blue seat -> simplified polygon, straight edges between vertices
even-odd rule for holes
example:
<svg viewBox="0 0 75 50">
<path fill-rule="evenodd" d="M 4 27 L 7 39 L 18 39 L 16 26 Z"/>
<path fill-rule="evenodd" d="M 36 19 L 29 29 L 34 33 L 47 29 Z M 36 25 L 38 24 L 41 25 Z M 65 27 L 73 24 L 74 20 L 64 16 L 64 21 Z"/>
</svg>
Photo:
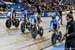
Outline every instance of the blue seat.
<svg viewBox="0 0 75 50">
<path fill-rule="evenodd" d="M 10 8 L 13 8 L 17 10 L 15 11 L 21 11 L 21 9 L 30 10 L 31 8 L 25 4 L 23 3 L 17 3 L 13 4 L 7 6 Z"/>
</svg>

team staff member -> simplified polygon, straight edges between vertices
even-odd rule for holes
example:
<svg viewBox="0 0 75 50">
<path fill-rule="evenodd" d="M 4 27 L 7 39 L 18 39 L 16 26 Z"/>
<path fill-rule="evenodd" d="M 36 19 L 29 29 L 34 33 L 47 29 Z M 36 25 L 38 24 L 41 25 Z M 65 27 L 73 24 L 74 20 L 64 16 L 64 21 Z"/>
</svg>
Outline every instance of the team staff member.
<svg viewBox="0 0 75 50">
<path fill-rule="evenodd" d="M 59 17 L 61 21 L 60 24 L 63 25 L 62 22 L 62 8 L 60 6 L 59 9 L 60 7 L 59 12 Z"/>
<path fill-rule="evenodd" d="M 66 31 L 66 39 L 65 46 L 65 50 L 70 50 L 71 47 L 71 50 L 75 50 L 75 23 L 73 19 L 72 15 L 68 14 L 66 17 L 67 22 Z"/>
</svg>

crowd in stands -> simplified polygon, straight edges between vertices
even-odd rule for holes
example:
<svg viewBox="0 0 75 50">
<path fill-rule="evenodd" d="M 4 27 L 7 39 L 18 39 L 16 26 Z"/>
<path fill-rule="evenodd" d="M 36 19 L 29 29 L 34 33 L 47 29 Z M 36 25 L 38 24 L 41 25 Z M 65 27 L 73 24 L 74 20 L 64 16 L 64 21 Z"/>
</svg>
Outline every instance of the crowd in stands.
<svg viewBox="0 0 75 50">
<path fill-rule="evenodd" d="M 46 12 L 54 10 L 60 10 L 62 7 L 62 9 L 66 9 L 67 7 L 65 5 L 66 8 L 63 7 L 65 6 L 58 6 L 61 5 L 66 4 L 72 1 L 70 0 L 24 0 L 23 2 L 27 4 L 30 8 L 32 8 L 33 11 L 38 11 L 39 13 L 44 12 Z M 0 4 L 0 8 L 1 6 L 5 7 L 7 6 L 3 3 L 3 4 Z M 74 5 L 75 1 L 75 0 L 73 0 L 72 4 L 73 3 Z M 1 0 L 0 0 L 1 3 L 3 2 Z"/>
<path fill-rule="evenodd" d="M 6 7 L 7 9 L 5 2 L 4 4 L 3 0 L 0 0 L 0 10 L 6 10 Z"/>
<path fill-rule="evenodd" d="M 45 11 L 48 11 L 53 9 L 54 7 L 52 6 L 56 6 L 59 5 L 59 4 L 61 0 L 34 0 L 36 1 L 32 0 L 28 0 L 28 2 L 33 9 L 34 7 L 35 12 L 37 10 L 39 13 Z M 42 10 L 43 10 L 44 11 L 42 11 Z"/>
<path fill-rule="evenodd" d="M 63 9 L 67 9 L 67 6 L 65 6 L 69 3 L 72 4 L 70 3 L 74 4 L 75 0 L 73 2 L 69 0 L 28 0 L 25 2 L 29 4 L 28 5 L 32 7 L 34 11 L 38 11 L 39 13 L 45 11 L 47 12 L 50 11 L 54 10 L 52 11 L 56 10 L 54 11 L 58 10 L 61 10 L 61 7 Z M 63 6 L 63 4 L 64 4 L 64 5 Z"/>
</svg>

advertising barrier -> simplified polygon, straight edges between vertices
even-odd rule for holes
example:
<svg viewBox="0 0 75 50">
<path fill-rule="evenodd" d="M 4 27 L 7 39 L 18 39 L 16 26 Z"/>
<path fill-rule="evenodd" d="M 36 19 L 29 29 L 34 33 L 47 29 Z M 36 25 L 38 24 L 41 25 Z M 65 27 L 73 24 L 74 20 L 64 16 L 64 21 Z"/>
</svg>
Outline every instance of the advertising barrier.
<svg viewBox="0 0 75 50">
<path fill-rule="evenodd" d="M 42 13 L 42 17 L 47 17 L 54 16 L 58 16 L 60 14 L 57 12 L 44 12 L 46 13 Z M 7 12 L 0 12 L 0 18 L 7 18 Z M 21 12 L 17 12 L 16 14 L 17 16 L 15 17 L 19 18 L 22 17 L 21 14 Z"/>
<path fill-rule="evenodd" d="M 48 17 L 55 16 L 59 16 L 59 13 L 57 12 L 44 12 L 43 14 L 42 12 L 42 17 Z M 0 12 L 0 18 L 7 18 L 7 13 L 9 12 Z M 21 12 L 16 12 L 16 14 L 17 16 L 15 17 L 20 18 L 21 17 L 22 18 Z M 66 11 L 62 12 L 62 15 L 65 15 L 69 13 L 69 11 Z M 75 10 L 72 11 L 75 13 Z"/>
</svg>

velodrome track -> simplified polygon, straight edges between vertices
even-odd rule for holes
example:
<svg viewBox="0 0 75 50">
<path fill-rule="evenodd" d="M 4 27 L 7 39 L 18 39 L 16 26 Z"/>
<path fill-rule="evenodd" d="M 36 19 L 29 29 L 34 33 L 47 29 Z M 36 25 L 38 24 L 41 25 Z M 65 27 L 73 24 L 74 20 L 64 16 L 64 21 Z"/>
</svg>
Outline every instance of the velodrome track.
<svg viewBox="0 0 75 50">
<path fill-rule="evenodd" d="M 41 26 L 42 25 L 44 29 L 44 35 L 41 39 L 38 35 L 37 38 L 34 40 L 32 39 L 31 34 L 27 29 L 25 34 L 23 34 L 21 33 L 20 28 L 20 26 L 17 30 L 13 25 L 11 28 L 12 29 L 8 29 L 5 27 L 5 23 L 6 19 L 0 19 L 0 50 L 39 50 L 43 48 L 47 50 L 47 48 L 46 47 L 51 45 L 51 37 L 52 33 L 53 32 L 49 33 L 49 23 L 51 18 L 49 17 L 43 17 L 42 20 Z M 65 16 L 67 15 L 63 15 L 63 24 L 60 29 L 64 35 L 65 32 L 65 28 L 66 24 Z M 49 48 L 49 50 L 53 50 L 51 49 Z M 65 13 L 66 13 L 66 12 L 65 11 Z M 75 15 L 74 14 L 74 16 L 75 16 Z"/>
</svg>

